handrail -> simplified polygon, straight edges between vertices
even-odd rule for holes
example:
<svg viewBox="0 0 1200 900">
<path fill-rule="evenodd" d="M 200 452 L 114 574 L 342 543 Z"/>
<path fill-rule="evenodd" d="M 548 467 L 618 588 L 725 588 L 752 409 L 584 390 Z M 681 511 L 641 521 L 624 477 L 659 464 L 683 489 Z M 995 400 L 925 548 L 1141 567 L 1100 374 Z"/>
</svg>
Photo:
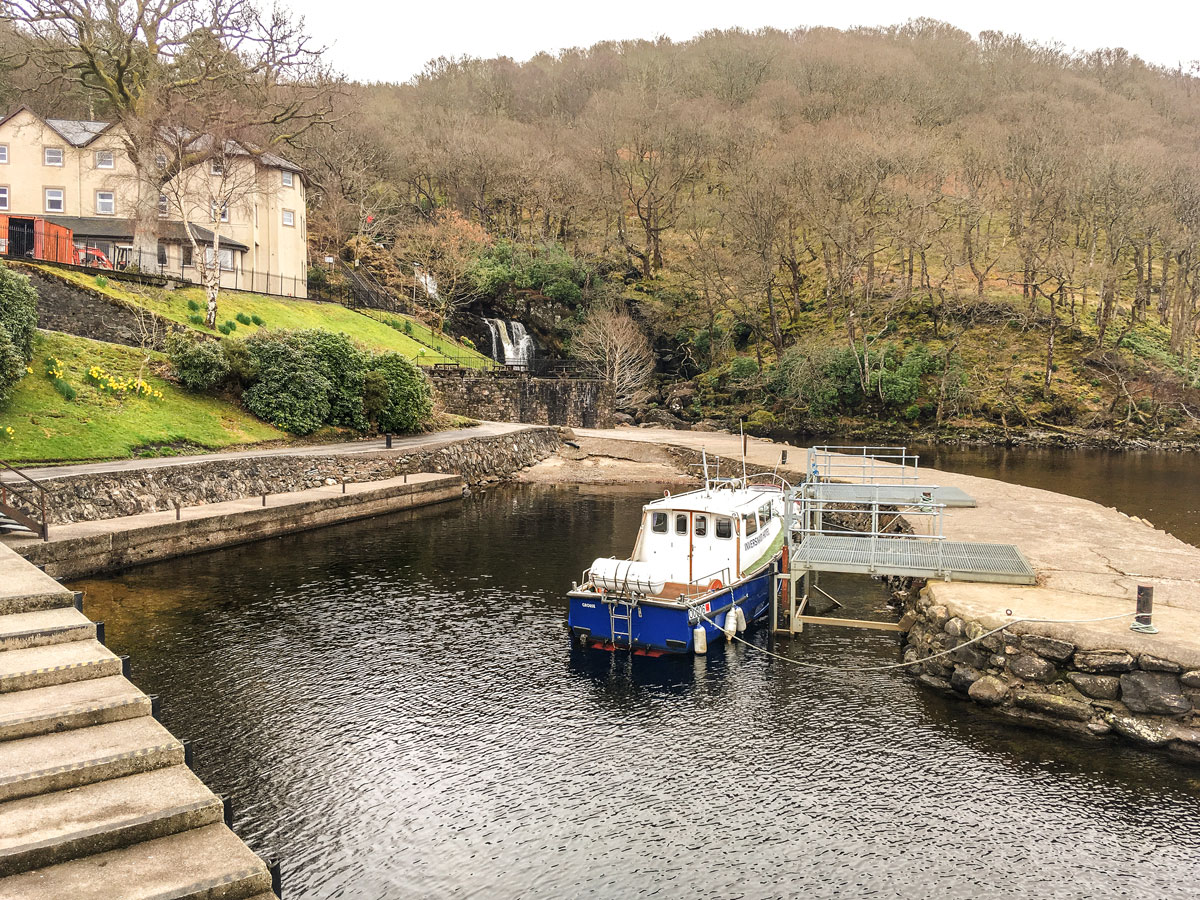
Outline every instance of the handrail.
<svg viewBox="0 0 1200 900">
<path fill-rule="evenodd" d="M 11 482 L 0 480 L 0 509 L 6 516 L 38 533 L 44 541 L 48 541 L 49 522 L 46 505 L 47 499 L 51 493 L 49 489 L 6 461 L 0 459 L 0 466 L 10 470 L 40 491 L 40 496 L 30 497 L 15 487 Z M 14 495 L 29 507 L 40 512 L 40 520 L 31 513 L 9 503 L 9 493 Z"/>
<path fill-rule="evenodd" d="M 50 491 L 45 486 L 31 478 L 19 469 L 13 466 L 5 460 L 0 459 L 0 465 L 15 473 L 23 479 L 36 487 L 45 494 L 49 495 Z"/>
</svg>

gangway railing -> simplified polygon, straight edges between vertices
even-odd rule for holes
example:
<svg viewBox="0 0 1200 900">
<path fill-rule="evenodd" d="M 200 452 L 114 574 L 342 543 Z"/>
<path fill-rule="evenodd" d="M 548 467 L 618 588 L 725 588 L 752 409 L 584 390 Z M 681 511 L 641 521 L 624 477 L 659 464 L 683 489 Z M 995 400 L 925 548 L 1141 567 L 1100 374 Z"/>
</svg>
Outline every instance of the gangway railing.
<svg viewBox="0 0 1200 900">
<path fill-rule="evenodd" d="M 916 484 L 919 479 L 919 456 L 908 452 L 906 446 L 874 446 L 820 445 L 809 449 L 807 457 L 807 475 L 811 481 L 846 481 L 862 483 Z"/>
<path fill-rule="evenodd" d="M 0 515 L 28 529 L 38 535 L 44 541 L 48 541 L 49 517 L 47 507 L 49 492 L 45 486 L 31 478 L 22 471 L 4 460 L 0 460 L 0 467 L 14 473 L 22 481 L 13 481 L 6 478 L 0 478 Z M 25 483 L 33 487 L 36 493 L 25 487 Z"/>
</svg>

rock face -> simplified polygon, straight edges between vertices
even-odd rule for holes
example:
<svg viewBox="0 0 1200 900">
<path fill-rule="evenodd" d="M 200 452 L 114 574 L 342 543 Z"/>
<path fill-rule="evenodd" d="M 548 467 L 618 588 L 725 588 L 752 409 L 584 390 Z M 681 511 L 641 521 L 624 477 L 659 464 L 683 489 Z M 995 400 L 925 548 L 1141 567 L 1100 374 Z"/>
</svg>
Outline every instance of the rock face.
<svg viewBox="0 0 1200 900">
<path fill-rule="evenodd" d="M 645 425 L 652 425 L 656 427 L 664 427 L 679 430 L 686 430 L 690 427 L 688 423 L 664 409 L 651 409 L 639 415 L 639 423 Z"/>
<path fill-rule="evenodd" d="M 1008 687 L 1006 683 L 995 676 L 987 675 L 977 680 L 969 687 L 968 694 L 971 699 L 985 706 L 997 706 L 1003 702 L 1008 692 Z"/>
<path fill-rule="evenodd" d="M 1117 677 L 1074 672 L 1069 672 L 1066 676 L 1067 680 L 1083 694 L 1091 698 L 1107 700 L 1116 700 L 1120 692 L 1120 683 Z"/>
<path fill-rule="evenodd" d="M 1070 659 L 1075 650 L 1075 646 L 1070 642 L 1042 636 L 1029 634 L 1020 636 L 1020 642 L 1022 649 L 1059 664 L 1064 663 Z"/>
<path fill-rule="evenodd" d="M 1121 699 L 1132 712 L 1177 716 L 1191 711 L 1192 705 L 1182 692 L 1179 679 L 1170 673 L 1158 672 L 1138 672 L 1126 673 L 1120 677 Z"/>
<path fill-rule="evenodd" d="M 450 371 L 432 371 L 428 373 L 437 401 L 446 412 L 487 420 L 533 424 L 608 428 L 615 423 L 613 388 L 605 381 L 588 378 L 544 378 L 506 372 L 496 375 L 485 371 L 464 368 Z"/>
<path fill-rule="evenodd" d="M 1008 667 L 1012 674 L 1021 679 L 1039 682 L 1051 682 L 1057 677 L 1057 669 L 1052 663 L 1033 654 L 1022 653 L 1008 658 Z"/>
<path fill-rule="evenodd" d="M 1080 651 L 1075 654 L 1074 663 L 1076 668 L 1084 672 L 1103 674 L 1118 674 L 1133 671 L 1135 661 L 1132 655 L 1122 650 L 1096 650 L 1094 651 Z"/>
<path fill-rule="evenodd" d="M 1091 705 L 1081 701 L 1046 693 L 1030 693 L 1018 691 L 1014 696 L 1014 702 L 1018 707 L 1043 714 L 1074 721 L 1086 722 L 1092 717 L 1093 711 Z"/>
</svg>

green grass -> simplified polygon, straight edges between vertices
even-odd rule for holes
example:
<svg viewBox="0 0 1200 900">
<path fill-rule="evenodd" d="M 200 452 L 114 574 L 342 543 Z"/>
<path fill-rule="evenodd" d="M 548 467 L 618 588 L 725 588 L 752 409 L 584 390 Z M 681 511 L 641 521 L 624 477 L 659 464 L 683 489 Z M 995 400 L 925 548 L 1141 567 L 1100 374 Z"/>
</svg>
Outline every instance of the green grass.
<svg viewBox="0 0 1200 900">
<path fill-rule="evenodd" d="M 344 333 L 369 348 L 398 352 L 424 365 L 451 361 L 478 367 L 492 364 L 489 358 L 450 339 L 437 336 L 423 324 L 406 317 L 377 312 L 367 315 L 336 304 L 266 296 L 223 290 L 218 299 L 218 322 L 238 320 L 234 337 L 247 337 L 261 329 L 317 329 Z M 187 305 L 190 301 L 204 309 L 206 302 L 201 288 L 191 286 L 170 291 L 109 278 L 101 285 L 94 276 L 78 271 L 48 266 L 37 266 L 55 275 L 121 302 L 142 306 L 190 330 L 213 334 L 217 333 L 188 320 L 197 313 Z M 411 322 L 412 336 L 402 330 L 404 321 Z M 254 316 L 263 321 L 262 327 L 253 323 Z M 239 316 L 251 320 L 251 324 L 241 323 Z M 399 329 L 387 324 L 388 320 L 400 325 Z"/>
<path fill-rule="evenodd" d="M 130 396 L 119 398 L 107 395 L 84 379 L 89 368 L 95 364 L 117 377 L 136 377 L 143 361 L 142 353 L 131 348 L 50 332 L 39 332 L 35 338 L 35 356 L 29 373 L 17 384 L 12 399 L 0 412 L 0 432 L 8 425 L 15 433 L 13 441 L 0 437 L 0 458 L 22 463 L 126 458 L 147 447 L 175 446 L 207 450 L 287 438 L 284 434 L 220 398 L 190 393 L 157 375 L 153 370 L 167 368 L 165 358 L 155 353 L 146 373 L 146 381 L 164 395 L 160 401 Z M 64 379 L 78 394 L 72 402 L 63 398 L 44 374 L 46 356 L 55 356 L 63 363 Z"/>
</svg>

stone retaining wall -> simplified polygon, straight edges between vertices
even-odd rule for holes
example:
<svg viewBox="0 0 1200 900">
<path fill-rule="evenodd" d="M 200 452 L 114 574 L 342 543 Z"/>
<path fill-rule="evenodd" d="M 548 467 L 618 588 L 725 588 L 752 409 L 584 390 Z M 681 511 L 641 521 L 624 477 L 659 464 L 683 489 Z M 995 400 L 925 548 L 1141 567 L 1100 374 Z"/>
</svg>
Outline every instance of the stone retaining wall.
<svg viewBox="0 0 1200 900">
<path fill-rule="evenodd" d="M 22 265 L 18 271 L 28 276 L 38 295 L 38 327 L 92 339 L 134 347 L 141 347 L 150 330 L 154 339 L 147 341 L 152 349 L 162 350 L 162 343 L 171 325 L 160 319 L 157 329 L 149 329 L 149 323 L 155 319 L 152 313 L 142 312 L 105 296 L 98 291 L 90 291 L 47 273 Z"/>
<path fill-rule="evenodd" d="M 446 412 L 484 420 L 562 426 L 606 428 L 613 426 L 615 409 L 612 387 L 600 379 L 545 378 L 507 374 L 498 376 L 481 371 L 463 369 L 455 371 L 429 371 L 430 379 L 439 402 Z"/>
<path fill-rule="evenodd" d="M 561 443 L 559 432 L 553 428 L 532 428 L 507 434 L 482 436 L 411 451 L 402 449 L 318 456 L 276 455 L 196 462 L 128 471 L 75 475 L 43 481 L 52 491 L 50 523 L 57 524 L 104 519 L 174 508 L 175 501 L 184 507 L 274 493 L 284 493 L 322 485 L 327 478 L 351 482 L 377 481 L 415 472 L 460 474 L 468 485 L 502 480 L 550 455 Z"/>
<path fill-rule="evenodd" d="M 980 623 L 953 616 L 945 606 L 937 605 L 924 592 L 908 602 L 901 624 L 907 631 L 904 661 L 914 664 L 907 669 L 926 687 L 975 702 L 1015 722 L 1092 739 L 1120 738 L 1147 747 L 1161 748 L 1200 764 L 1200 669 L 1189 670 L 1175 661 L 1144 653 L 1135 654 L 1123 649 L 1080 649 L 1072 642 L 1033 633 L 1021 622 L 969 645 L 990 630 Z M 927 656 L 953 649 L 950 655 L 923 661 Z"/>
</svg>

